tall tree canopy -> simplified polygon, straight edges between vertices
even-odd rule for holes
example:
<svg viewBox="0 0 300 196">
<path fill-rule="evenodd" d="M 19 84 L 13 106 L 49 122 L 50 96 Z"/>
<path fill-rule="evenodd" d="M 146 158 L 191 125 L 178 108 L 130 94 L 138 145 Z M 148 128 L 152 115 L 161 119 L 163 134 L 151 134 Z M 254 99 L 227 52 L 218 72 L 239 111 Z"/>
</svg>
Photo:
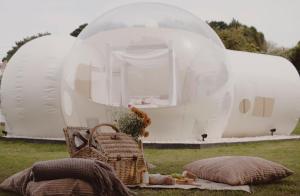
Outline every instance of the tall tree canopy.
<svg viewBox="0 0 300 196">
<path fill-rule="evenodd" d="M 300 40 L 297 45 L 293 48 L 291 48 L 288 52 L 288 57 L 290 61 L 294 64 L 299 73 L 300 73 Z"/>
<path fill-rule="evenodd" d="M 208 23 L 216 32 L 219 36 L 227 49 L 252 52 L 265 53 L 275 55 L 282 56 L 290 60 L 296 67 L 300 74 L 300 40 L 296 46 L 290 49 L 286 48 L 278 47 L 274 44 L 266 41 L 263 33 L 257 31 L 255 27 L 251 26 L 250 27 L 242 24 L 234 19 L 228 24 L 222 21 L 212 21 Z M 8 61 L 22 45 L 32 40 L 46 35 L 51 35 L 47 32 L 45 33 L 40 33 L 31 37 L 27 37 L 20 41 L 17 41 L 16 44 L 12 49 L 8 51 L 6 56 L 1 61 Z M 76 29 L 69 34 L 72 36 L 77 37 L 88 24 L 89 23 L 84 23 L 76 28 Z"/>
<path fill-rule="evenodd" d="M 6 55 L 2 60 L 3 62 L 6 61 L 8 62 L 11 58 L 17 51 L 18 49 L 26 43 L 37 38 L 44 36 L 50 35 L 51 34 L 47 32 L 45 33 L 39 33 L 36 35 L 34 35 L 27 37 L 20 41 L 15 42 L 15 46 L 11 47 L 13 48 L 9 50 Z"/>
<path fill-rule="evenodd" d="M 284 57 L 291 61 L 294 64 L 300 74 L 300 40 L 295 47 L 288 49 L 290 48 L 277 47 L 274 43 L 266 41 L 263 33 L 257 31 L 255 27 L 249 27 L 238 22 L 238 21 L 234 19 L 228 24 L 222 21 L 212 21 L 208 23 L 216 32 L 219 36 L 227 49 L 252 52 L 263 53 Z"/>
<path fill-rule="evenodd" d="M 227 49 L 254 52 L 266 52 L 267 46 L 265 38 L 263 33 L 257 31 L 255 27 L 249 27 L 238 22 L 238 21 L 234 19 L 228 24 L 222 21 L 212 21 L 208 23 L 216 32 L 219 36 Z"/>
</svg>

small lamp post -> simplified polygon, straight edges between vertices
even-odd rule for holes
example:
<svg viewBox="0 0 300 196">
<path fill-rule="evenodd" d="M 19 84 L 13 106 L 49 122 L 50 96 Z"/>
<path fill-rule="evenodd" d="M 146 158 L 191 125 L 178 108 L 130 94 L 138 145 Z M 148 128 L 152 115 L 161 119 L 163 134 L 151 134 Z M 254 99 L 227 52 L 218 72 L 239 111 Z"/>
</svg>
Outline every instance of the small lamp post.
<svg viewBox="0 0 300 196">
<path fill-rule="evenodd" d="M 205 141 L 205 137 L 206 139 L 208 135 L 206 133 L 201 135 L 202 137 L 202 141 Z"/>
<path fill-rule="evenodd" d="M 274 135 L 274 131 L 275 133 L 276 131 L 275 127 L 274 129 L 270 129 L 271 135 L 272 137 Z"/>
<path fill-rule="evenodd" d="M 2 130 L 2 134 L 3 136 L 7 136 L 8 133 L 6 132 L 8 131 Z"/>
</svg>

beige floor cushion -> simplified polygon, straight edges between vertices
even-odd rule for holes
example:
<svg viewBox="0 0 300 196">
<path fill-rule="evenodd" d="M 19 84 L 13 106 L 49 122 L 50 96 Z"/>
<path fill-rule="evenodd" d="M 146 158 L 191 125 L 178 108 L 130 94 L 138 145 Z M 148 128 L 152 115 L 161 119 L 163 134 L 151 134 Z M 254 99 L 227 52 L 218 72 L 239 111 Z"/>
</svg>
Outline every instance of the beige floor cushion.
<svg viewBox="0 0 300 196">
<path fill-rule="evenodd" d="M 11 176 L 4 180 L 0 185 L 0 189 L 17 193 L 21 195 L 36 196 L 55 196 L 59 195 L 70 196 L 78 195 L 83 196 L 92 196 L 96 195 L 91 185 L 83 180 L 66 178 L 64 179 L 51 180 L 36 182 L 33 181 L 31 172 L 32 168 L 28 168 Z"/>
<path fill-rule="evenodd" d="M 28 183 L 26 191 L 26 195 L 29 196 L 59 196 L 57 195 L 66 196 L 96 196 L 96 194 L 93 190 L 93 187 L 88 183 L 84 181 L 77 179 L 70 179 L 66 178 L 68 179 L 61 179 L 44 181 L 36 182 L 32 181 Z"/>
<path fill-rule="evenodd" d="M 258 184 L 262 183 L 266 183 L 281 179 L 290 175 L 294 173 L 287 168 L 277 163 L 263 159 L 258 157 L 242 156 L 223 156 L 219 157 L 211 158 L 195 161 L 184 166 L 184 170 L 185 170 L 194 174 L 200 178 L 216 182 L 224 183 L 232 185 Z"/>
<path fill-rule="evenodd" d="M 30 180 L 31 168 L 28 168 L 15 174 L 9 177 L 3 181 L 0 185 L 0 189 L 17 193 L 21 195 L 23 195 L 26 189 L 27 184 Z"/>
</svg>

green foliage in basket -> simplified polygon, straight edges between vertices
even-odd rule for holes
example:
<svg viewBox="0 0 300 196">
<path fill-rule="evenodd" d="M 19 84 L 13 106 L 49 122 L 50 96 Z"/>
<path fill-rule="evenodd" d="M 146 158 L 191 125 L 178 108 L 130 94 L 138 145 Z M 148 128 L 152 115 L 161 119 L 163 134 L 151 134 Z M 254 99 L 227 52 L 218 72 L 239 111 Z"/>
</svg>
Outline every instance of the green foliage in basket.
<svg viewBox="0 0 300 196">
<path fill-rule="evenodd" d="M 142 118 L 135 112 L 131 110 L 133 109 L 122 108 L 117 111 L 113 112 L 113 119 L 115 124 L 121 132 L 128 134 L 137 139 L 137 138 L 141 136 L 145 136 L 145 122 L 144 118 Z"/>
</svg>

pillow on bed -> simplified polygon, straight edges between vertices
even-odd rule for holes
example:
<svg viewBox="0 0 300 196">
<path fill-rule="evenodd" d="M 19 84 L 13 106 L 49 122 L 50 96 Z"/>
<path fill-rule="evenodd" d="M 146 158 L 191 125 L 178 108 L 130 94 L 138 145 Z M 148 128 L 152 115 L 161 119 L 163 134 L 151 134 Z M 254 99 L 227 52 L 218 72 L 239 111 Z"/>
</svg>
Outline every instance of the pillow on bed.
<svg viewBox="0 0 300 196">
<path fill-rule="evenodd" d="M 240 156 L 223 156 L 219 157 L 211 158 L 195 161 L 184 166 L 184 170 L 188 171 L 202 179 L 233 185 L 258 184 L 262 183 L 266 183 L 281 179 L 290 175 L 294 173 L 287 168 L 277 163 L 272 162 L 258 157 Z"/>
<path fill-rule="evenodd" d="M 27 184 L 30 180 L 31 168 L 28 168 L 15 174 L 9 177 L 3 181 L 0 185 L 0 189 L 17 193 L 21 195 L 23 195 L 26 189 Z"/>
<path fill-rule="evenodd" d="M 66 178 L 65 179 L 61 179 L 42 181 L 36 182 L 32 181 L 28 183 L 26 191 L 26 195 L 31 196 L 55 196 L 59 195 L 68 196 L 78 195 L 83 196 L 96 196 L 95 192 L 90 184 L 84 181 L 78 179 L 74 179 Z"/>
</svg>

